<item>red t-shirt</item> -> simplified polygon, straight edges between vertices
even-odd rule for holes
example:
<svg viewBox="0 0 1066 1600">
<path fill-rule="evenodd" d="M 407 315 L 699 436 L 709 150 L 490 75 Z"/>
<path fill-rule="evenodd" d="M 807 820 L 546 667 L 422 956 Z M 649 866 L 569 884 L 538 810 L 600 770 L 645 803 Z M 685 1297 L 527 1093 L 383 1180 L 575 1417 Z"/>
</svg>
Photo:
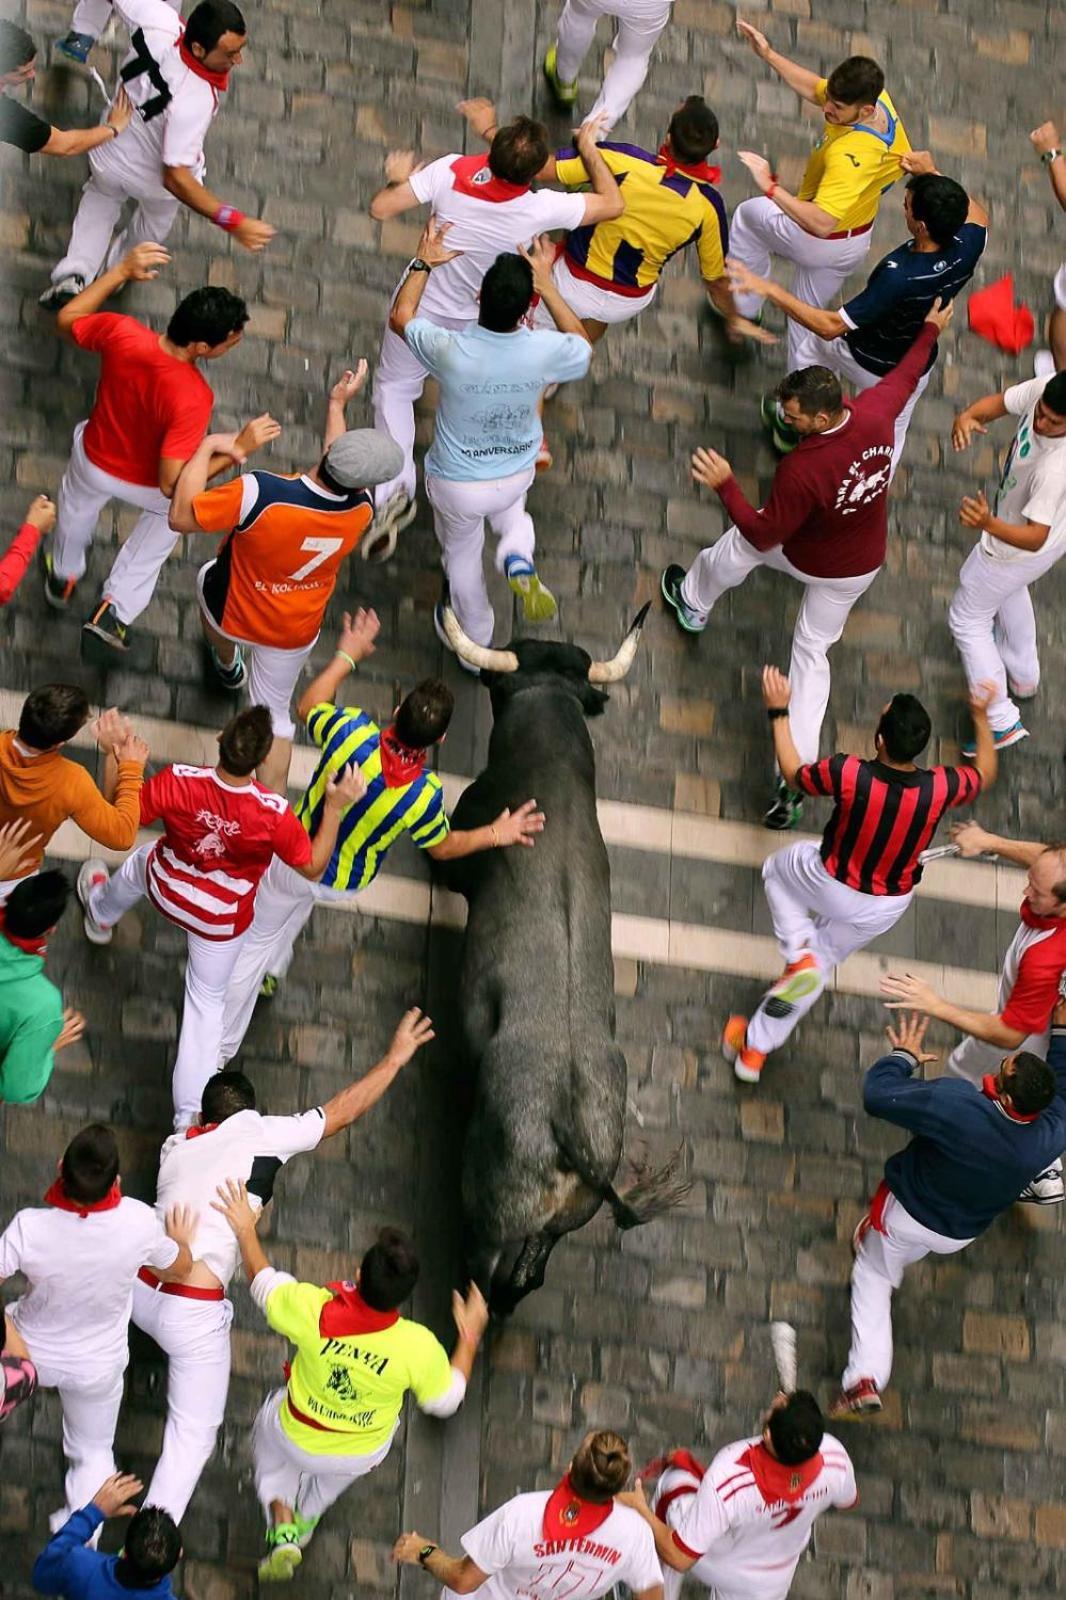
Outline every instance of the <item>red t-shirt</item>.
<svg viewBox="0 0 1066 1600">
<path fill-rule="evenodd" d="M 1041 1035 L 1050 1027 L 1051 1015 L 1059 997 L 1059 983 L 1066 966 L 1066 919 L 1040 916 L 1031 911 L 1027 900 L 1023 900 L 1020 909 L 1021 922 L 1004 958 L 999 994 L 999 1014 L 1004 1025 L 1028 1035 Z"/>
<path fill-rule="evenodd" d="M 164 353 L 158 334 L 130 316 L 99 312 L 75 320 L 70 333 L 78 346 L 101 355 L 101 370 L 93 406 L 83 437 L 84 450 L 94 466 L 121 480 L 143 486 L 158 487 L 160 459 L 189 460 L 201 443 L 209 425 L 214 397 L 211 388 L 195 366 Z"/>
<path fill-rule="evenodd" d="M 751 506 L 733 476 L 717 490 L 726 510 L 741 534 L 761 551 L 780 546 L 787 559 L 807 576 L 837 578 L 873 573 L 883 563 L 887 539 L 887 502 L 896 420 L 921 377 L 936 339 L 936 326 L 926 321 L 904 359 L 872 388 L 846 402 L 846 421 L 831 432 L 808 436 L 778 465 L 769 498 L 761 510 Z"/>
<path fill-rule="evenodd" d="M 223 782 L 215 769 L 174 764 L 147 780 L 141 791 L 141 825 L 162 819 L 165 831 L 147 860 L 147 892 L 155 907 L 180 927 L 209 939 L 229 939 L 242 933 L 251 923 L 257 886 L 275 854 L 296 870 L 307 866 L 311 859 L 311 840 L 285 799 L 254 782 L 237 788 Z"/>
</svg>

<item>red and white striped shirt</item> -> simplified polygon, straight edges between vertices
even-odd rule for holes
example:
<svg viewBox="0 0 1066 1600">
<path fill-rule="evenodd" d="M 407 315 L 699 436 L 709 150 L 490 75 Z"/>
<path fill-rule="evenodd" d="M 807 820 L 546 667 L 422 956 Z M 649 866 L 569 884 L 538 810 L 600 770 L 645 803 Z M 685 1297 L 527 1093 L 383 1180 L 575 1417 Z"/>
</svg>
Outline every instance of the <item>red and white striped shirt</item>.
<svg viewBox="0 0 1066 1600">
<path fill-rule="evenodd" d="M 240 787 L 225 783 L 215 769 L 176 764 L 151 777 L 141 789 L 141 824 L 162 820 L 165 830 L 147 860 L 147 894 L 158 910 L 176 924 L 205 938 L 223 940 L 239 936 L 251 923 L 257 886 L 275 854 L 295 870 L 309 865 L 312 842 L 285 799 L 253 781 Z"/>
</svg>

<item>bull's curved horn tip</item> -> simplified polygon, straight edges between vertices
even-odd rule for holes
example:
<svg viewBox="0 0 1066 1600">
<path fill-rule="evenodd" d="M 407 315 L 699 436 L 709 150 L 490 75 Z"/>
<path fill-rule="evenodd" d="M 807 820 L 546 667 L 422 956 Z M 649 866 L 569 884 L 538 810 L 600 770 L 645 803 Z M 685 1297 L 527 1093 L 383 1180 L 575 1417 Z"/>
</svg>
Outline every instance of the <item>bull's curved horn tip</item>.
<svg viewBox="0 0 1066 1600">
<path fill-rule="evenodd" d="M 631 623 L 629 631 L 632 632 L 642 629 L 651 606 L 651 600 L 645 602 Z"/>
</svg>

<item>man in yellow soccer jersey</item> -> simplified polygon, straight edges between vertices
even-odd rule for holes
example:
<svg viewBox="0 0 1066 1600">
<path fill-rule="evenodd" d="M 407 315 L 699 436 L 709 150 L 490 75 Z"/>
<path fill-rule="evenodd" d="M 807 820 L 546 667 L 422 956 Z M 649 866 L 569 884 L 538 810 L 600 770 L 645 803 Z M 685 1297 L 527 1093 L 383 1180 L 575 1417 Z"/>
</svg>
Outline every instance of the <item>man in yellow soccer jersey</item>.
<svg viewBox="0 0 1066 1600">
<path fill-rule="evenodd" d="M 883 71 L 876 62 L 864 56 L 849 57 L 824 78 L 777 53 L 760 30 L 738 18 L 737 30 L 755 52 L 803 99 L 821 108 L 825 121 L 824 135 L 811 153 L 797 195 L 791 194 L 777 181 L 769 161 L 750 151 L 737 152 L 762 192 L 762 197 L 742 202 L 733 215 L 730 254 L 759 277 L 769 277 L 773 255 L 795 263 L 791 292 L 796 298 L 818 308 L 826 308 L 847 276 L 865 260 L 881 196 L 902 175 L 902 158 L 912 147 L 885 87 Z M 788 325 L 788 371 L 818 364 L 809 333 L 791 318 Z M 763 302 L 758 294 L 737 293 L 737 313 L 750 319 L 758 316 Z"/>
</svg>

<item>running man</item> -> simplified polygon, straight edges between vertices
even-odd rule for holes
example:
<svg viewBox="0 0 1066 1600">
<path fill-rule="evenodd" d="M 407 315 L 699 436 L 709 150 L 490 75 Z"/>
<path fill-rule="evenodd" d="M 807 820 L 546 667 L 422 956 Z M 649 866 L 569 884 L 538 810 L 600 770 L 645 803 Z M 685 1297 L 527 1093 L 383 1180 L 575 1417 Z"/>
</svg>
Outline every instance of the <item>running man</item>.
<svg viewBox="0 0 1066 1600">
<path fill-rule="evenodd" d="M 605 14 L 613 19 L 617 26 L 611 46 L 612 60 L 606 71 L 596 101 L 584 120 L 598 119 L 605 133 L 621 120 L 644 83 L 654 47 L 671 16 L 673 0 L 567 0 L 558 20 L 555 42 L 549 47 L 543 62 L 544 75 L 557 106 L 568 113 L 576 104 L 578 96 L 578 73 L 593 42 L 598 20 Z"/>
<path fill-rule="evenodd" d="M 253 922 L 236 962 L 227 994 L 222 1049 L 224 1062 L 232 1060 L 241 1046 L 258 997 L 272 998 L 291 960 L 294 944 L 317 902 L 348 901 L 372 883 L 393 845 L 407 832 L 415 845 L 437 860 L 513 845 L 532 847 L 545 822 L 532 799 L 511 812 L 506 808 L 489 826 L 471 830 L 450 830 L 440 777 L 427 766 L 431 748 L 445 737 L 453 710 L 453 695 L 439 679 L 422 680 L 407 694 L 388 724 L 381 728 L 360 707 L 335 703 L 342 683 L 361 660 L 372 654 L 381 624 L 375 612 L 358 611 L 354 620 L 346 613 L 335 656 L 304 691 L 296 714 L 323 753 L 295 814 L 308 831 L 320 825 L 323 801 L 335 774 L 353 765 L 365 780 L 365 794 L 343 811 L 336 847 L 322 877 L 314 883 L 289 869 L 280 859 L 272 863 L 260 886 Z"/>
<path fill-rule="evenodd" d="M 742 1082 L 758 1083 L 768 1053 L 779 1048 L 815 1003 L 839 962 L 894 926 L 907 909 L 922 875 L 920 853 L 928 846 L 945 811 L 971 803 L 996 780 L 997 760 L 985 709 L 990 687 L 970 701 L 978 751 L 973 766 L 918 768 L 916 761 L 931 739 L 931 723 L 925 708 L 910 694 L 897 694 L 882 710 L 874 737 L 875 759 L 839 754 L 817 763 L 801 762 L 789 725 L 790 684 L 775 667 L 763 669 L 763 692 L 779 769 L 790 792 L 830 798 L 835 802 L 820 844 L 799 841 L 772 854 L 763 865 L 762 875 L 776 939 L 786 964 L 781 978 L 765 993 L 751 1019 L 733 1014 L 723 1030 L 723 1053 Z"/>
<path fill-rule="evenodd" d="M 901 175 L 910 144 L 885 85 L 884 72 L 876 62 L 864 56 L 849 57 L 824 78 L 777 53 L 759 29 L 738 18 L 737 30 L 754 52 L 803 100 L 820 108 L 825 124 L 823 135 L 811 154 L 795 197 L 779 184 L 768 160 L 750 151 L 737 152 L 763 194 L 761 198 L 744 201 L 733 215 L 731 254 L 760 277 L 768 278 L 773 255 L 795 263 L 792 288 L 797 300 L 819 308 L 829 304 L 846 278 L 865 260 L 882 195 Z M 794 321 L 788 323 L 788 369 L 814 364 L 806 331 Z M 741 316 L 758 318 L 763 301 L 758 294 L 742 293 L 736 303 Z"/>
<path fill-rule="evenodd" d="M 330 391 L 321 453 L 315 465 L 298 475 L 251 471 L 210 490 L 206 486 L 215 455 L 229 453 L 240 460 L 240 436 L 208 435 L 182 471 L 170 506 L 170 528 L 180 533 L 225 534 L 216 556 L 200 569 L 197 582 L 202 627 L 217 678 L 229 690 L 247 688 L 250 702 L 268 706 L 275 740 L 257 776 L 263 786 L 285 795 L 294 731 L 290 700 L 299 675 L 315 644 L 344 559 L 359 545 L 373 518 L 372 486 L 394 477 L 403 464 L 399 448 L 386 436 L 372 429 L 347 430 L 345 408 L 364 386 L 368 366 L 363 360 L 356 371 L 346 371 Z"/>
<path fill-rule="evenodd" d="M 289 1159 L 348 1129 L 374 1106 L 418 1050 L 434 1038 L 431 1021 L 415 1008 L 404 1015 L 384 1056 L 360 1078 L 319 1107 L 291 1116 L 262 1116 L 256 1109 L 256 1090 L 242 1072 L 217 1072 L 204 1087 L 198 1124 L 166 1140 L 161 1151 L 155 1210 L 160 1217 L 181 1204 L 198 1214 L 190 1245 L 194 1263 L 182 1284 L 164 1282 L 148 1267 L 142 1267 L 134 1287 L 132 1319 L 168 1356 L 167 1417 L 161 1453 L 146 1495 L 146 1504 L 162 1507 L 180 1524 L 211 1453 L 225 1413 L 230 1371 L 230 1326 L 234 1311 L 226 1292 L 240 1260 L 233 1231 L 212 1207 L 220 1184 L 232 1177 L 245 1183 L 250 1207 L 258 1212 L 270 1202 L 277 1172 Z"/>
<path fill-rule="evenodd" d="M 980 534 L 962 567 L 947 617 L 969 682 L 990 680 L 998 690 L 988 714 L 999 750 L 1008 748 L 1029 736 L 1016 701 L 1034 698 L 1040 683 L 1040 667 L 1036 619 L 1029 587 L 1058 561 L 1066 547 L 1066 371 L 1054 376 L 1030 380 L 976 400 L 959 413 L 952 428 L 954 450 L 966 450 L 975 435 L 987 433 L 987 424 L 1008 414 L 1020 418 L 991 507 L 982 491 L 963 499 L 958 521 Z"/>
<path fill-rule="evenodd" d="M 319 878 L 332 857 L 342 810 L 365 792 L 362 777 L 340 764 L 324 785 L 312 840 L 284 798 L 258 784 L 252 775 L 268 755 L 273 736 L 268 708 L 255 705 L 233 717 L 219 735 L 219 761 L 214 768 L 175 764 L 153 775 L 140 791 L 140 825 L 162 821 L 163 834 L 136 849 L 112 876 L 99 858 L 86 861 L 78 872 L 77 893 L 83 907 L 85 935 L 93 944 L 109 944 L 116 924 L 145 894 L 165 917 L 186 932 L 188 949 L 182 1020 L 173 1074 L 174 1126 L 181 1133 L 199 1112 L 203 1087 L 219 1066 L 228 984 L 252 916 L 258 883 L 275 855 L 303 878 Z"/>
<path fill-rule="evenodd" d="M 1053 282 L 1054 307 L 1048 322 L 1048 341 L 1051 348 L 1038 350 L 1034 362 L 1036 376 L 1052 376 L 1056 370 L 1066 369 L 1066 260 L 1058 269 Z M 1053 195 L 1061 208 L 1066 211 L 1066 157 L 1055 122 L 1048 120 L 1030 133 L 1030 141 L 1042 164 L 1047 169 Z"/>
<path fill-rule="evenodd" d="M 220 1187 L 216 1209 L 225 1216 L 237 1238 L 251 1296 L 272 1329 L 288 1338 L 295 1348 L 286 1385 L 267 1397 L 253 1426 L 253 1457 L 257 1492 L 267 1520 L 268 1554 L 258 1567 L 261 1581 L 290 1579 L 322 1515 L 353 1482 L 374 1470 L 388 1455 L 409 1390 L 423 1412 L 441 1419 L 459 1410 L 488 1321 L 488 1307 L 475 1283 L 464 1298 L 454 1291 L 452 1309 L 458 1336 L 451 1358 L 427 1327 L 401 1316 L 398 1309 L 414 1291 L 421 1269 L 410 1240 L 398 1228 L 382 1227 L 352 1280 L 314 1286 L 271 1267 L 256 1234 L 258 1216 L 248 1202 L 245 1184 L 231 1181 Z"/>
</svg>

